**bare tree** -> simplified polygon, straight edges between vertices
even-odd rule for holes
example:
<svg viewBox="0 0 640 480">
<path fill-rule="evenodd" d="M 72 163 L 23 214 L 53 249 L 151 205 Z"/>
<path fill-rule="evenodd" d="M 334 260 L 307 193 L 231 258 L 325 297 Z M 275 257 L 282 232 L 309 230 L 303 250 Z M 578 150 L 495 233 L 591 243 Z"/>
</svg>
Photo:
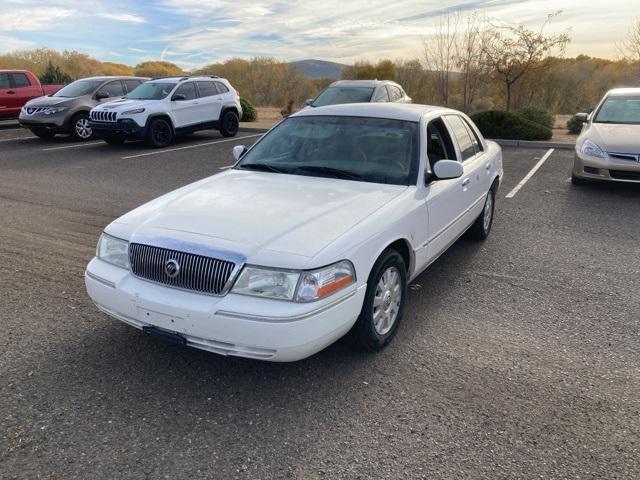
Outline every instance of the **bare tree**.
<svg viewBox="0 0 640 480">
<path fill-rule="evenodd" d="M 638 64 L 638 72 L 640 76 L 640 17 L 635 19 L 630 28 L 626 38 L 622 44 L 622 49 L 625 56 L 630 60 Z"/>
<path fill-rule="evenodd" d="M 435 34 L 430 37 L 423 40 L 425 65 L 432 73 L 435 77 L 436 83 L 441 99 L 443 105 L 449 105 L 451 76 L 456 63 L 458 36 L 458 27 L 460 20 L 460 14 L 457 12 L 448 12 L 440 17 Z"/>
<path fill-rule="evenodd" d="M 501 26 L 491 25 L 487 31 L 486 41 L 483 46 L 484 57 L 488 67 L 492 70 L 494 77 L 504 85 L 505 91 L 505 108 L 508 112 L 511 108 L 511 99 L 512 87 L 526 74 L 538 70 L 547 70 L 549 63 L 550 55 L 555 52 L 561 55 L 570 39 L 566 33 L 555 35 L 545 35 L 544 30 L 553 18 L 561 12 L 549 15 L 538 31 L 531 30 L 522 25 L 515 26 L 509 25 Z"/>
<path fill-rule="evenodd" d="M 460 82 L 460 87 L 462 91 L 462 111 L 469 112 L 472 104 L 476 97 L 480 88 L 489 78 L 487 64 L 484 60 L 484 45 L 486 41 L 487 30 L 483 29 L 483 20 L 478 16 L 477 12 L 473 12 L 467 17 L 466 28 L 461 33 L 460 38 L 458 52 L 455 58 L 455 67 L 459 70 L 461 75 Z"/>
</svg>

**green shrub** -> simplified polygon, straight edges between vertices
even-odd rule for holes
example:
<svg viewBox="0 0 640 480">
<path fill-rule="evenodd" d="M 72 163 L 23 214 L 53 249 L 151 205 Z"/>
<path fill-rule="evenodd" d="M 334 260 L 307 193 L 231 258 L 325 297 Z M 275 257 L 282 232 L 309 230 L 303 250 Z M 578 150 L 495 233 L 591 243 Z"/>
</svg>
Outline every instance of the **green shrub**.
<svg viewBox="0 0 640 480">
<path fill-rule="evenodd" d="M 516 113 L 520 115 L 526 119 L 542 125 L 550 129 L 552 129 L 554 125 L 554 116 L 546 110 L 532 107 L 528 107 L 517 110 Z"/>
<path fill-rule="evenodd" d="M 244 98 L 240 98 L 240 102 L 242 110 L 243 111 L 241 121 L 246 122 L 254 122 L 257 118 L 257 112 L 253 105 L 252 105 L 250 101 Z"/>
<path fill-rule="evenodd" d="M 583 122 L 578 119 L 576 115 L 574 115 L 566 122 L 566 126 L 570 134 L 578 134 L 582 131 Z"/>
<path fill-rule="evenodd" d="M 545 126 L 529 120 L 516 113 L 503 111 L 492 110 L 478 113 L 471 117 L 482 133 L 486 138 L 501 139 L 524 140 L 548 140 L 552 137 L 552 133 L 551 129 Z"/>
</svg>

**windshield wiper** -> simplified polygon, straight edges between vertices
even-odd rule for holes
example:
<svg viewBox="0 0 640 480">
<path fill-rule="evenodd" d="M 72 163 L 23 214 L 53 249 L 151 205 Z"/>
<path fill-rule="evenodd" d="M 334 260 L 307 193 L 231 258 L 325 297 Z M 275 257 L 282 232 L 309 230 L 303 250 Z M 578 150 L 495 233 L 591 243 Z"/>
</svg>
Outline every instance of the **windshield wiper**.
<svg viewBox="0 0 640 480">
<path fill-rule="evenodd" d="M 288 173 L 288 170 L 281 168 L 272 166 L 272 165 L 260 163 L 247 163 L 245 164 L 239 164 L 236 168 L 246 169 L 260 171 L 264 171 L 278 173 Z"/>
<path fill-rule="evenodd" d="M 362 180 L 362 176 L 356 173 L 345 170 L 322 166 L 302 166 L 295 169 L 295 172 L 304 172 L 324 174 L 338 178 L 344 179 L 355 180 Z"/>
</svg>

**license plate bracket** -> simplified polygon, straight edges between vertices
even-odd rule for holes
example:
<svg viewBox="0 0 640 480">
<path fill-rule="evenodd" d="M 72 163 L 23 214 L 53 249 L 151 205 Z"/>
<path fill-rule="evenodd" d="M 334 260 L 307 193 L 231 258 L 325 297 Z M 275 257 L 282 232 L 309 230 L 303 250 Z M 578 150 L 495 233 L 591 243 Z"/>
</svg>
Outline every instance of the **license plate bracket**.
<svg viewBox="0 0 640 480">
<path fill-rule="evenodd" d="M 183 336 L 177 333 L 168 331 L 154 326 L 143 326 L 143 332 L 151 336 L 159 338 L 169 343 L 181 345 L 187 345 L 187 339 Z"/>
</svg>

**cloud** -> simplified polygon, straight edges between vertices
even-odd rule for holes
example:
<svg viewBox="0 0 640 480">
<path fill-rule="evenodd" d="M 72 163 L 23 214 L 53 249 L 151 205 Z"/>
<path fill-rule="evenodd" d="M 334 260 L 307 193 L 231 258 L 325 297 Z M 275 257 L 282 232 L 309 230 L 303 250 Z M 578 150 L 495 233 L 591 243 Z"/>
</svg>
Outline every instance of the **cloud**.
<svg viewBox="0 0 640 480">
<path fill-rule="evenodd" d="M 9 36 L 4 35 L 0 35 L 0 53 L 9 52 L 17 50 L 32 48 L 36 46 L 34 42 L 17 39 Z"/>
<path fill-rule="evenodd" d="M 107 19 L 121 22 L 132 23 L 146 23 L 146 18 L 136 15 L 127 13 L 104 13 L 99 16 Z"/>
<path fill-rule="evenodd" d="M 0 13 L 0 29 L 7 31 L 31 31 L 54 28 L 57 21 L 77 15 L 77 11 L 71 9 L 55 7 L 41 7 L 43 8 L 24 9 L 14 10 L 10 12 L 4 12 Z"/>
</svg>

